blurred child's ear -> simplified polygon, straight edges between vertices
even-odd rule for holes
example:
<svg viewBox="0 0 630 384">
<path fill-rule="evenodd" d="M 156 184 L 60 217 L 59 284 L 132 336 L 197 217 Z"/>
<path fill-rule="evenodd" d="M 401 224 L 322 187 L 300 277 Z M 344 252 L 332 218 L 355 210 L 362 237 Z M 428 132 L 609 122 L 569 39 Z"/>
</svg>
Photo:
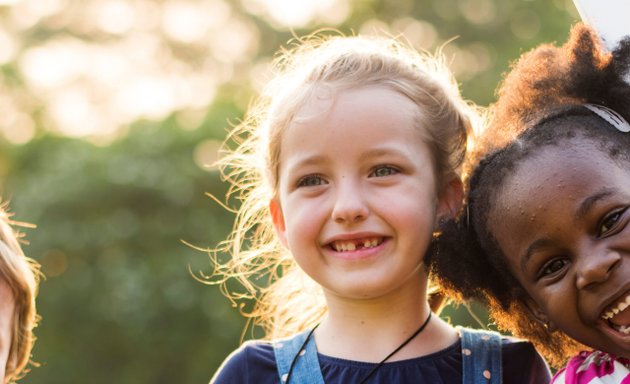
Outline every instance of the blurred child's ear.
<svg viewBox="0 0 630 384">
<path fill-rule="evenodd" d="M 532 316 L 545 327 L 546 330 L 551 333 L 558 329 L 556 325 L 549 319 L 547 315 L 537 303 L 531 298 L 527 298 L 525 301 L 526 306 Z"/>
<path fill-rule="evenodd" d="M 458 176 L 453 176 L 443 187 L 439 194 L 439 198 L 438 203 L 436 219 L 438 221 L 456 217 L 463 203 L 463 184 L 461 180 Z"/>
<path fill-rule="evenodd" d="M 269 203 L 269 210 L 271 215 L 274 228 L 279 239 L 284 246 L 288 247 L 288 243 L 286 235 L 286 228 L 281 206 L 277 199 L 272 199 Z"/>
</svg>

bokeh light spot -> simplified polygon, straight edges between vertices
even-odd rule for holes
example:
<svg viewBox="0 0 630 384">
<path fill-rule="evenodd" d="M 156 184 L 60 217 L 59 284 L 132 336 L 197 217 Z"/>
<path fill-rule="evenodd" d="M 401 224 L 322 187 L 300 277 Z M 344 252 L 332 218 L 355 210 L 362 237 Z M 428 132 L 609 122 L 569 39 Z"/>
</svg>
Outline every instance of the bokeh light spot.
<svg viewBox="0 0 630 384">
<path fill-rule="evenodd" d="M 194 161 L 197 166 L 205 171 L 209 171 L 216 170 L 214 166 L 215 162 L 219 159 L 219 151 L 221 147 L 222 143 L 217 140 L 206 140 L 201 142 L 195 147 L 194 154 Z"/>
<path fill-rule="evenodd" d="M 64 252 L 55 249 L 47 251 L 41 258 L 40 261 L 44 275 L 51 278 L 60 276 L 67 270 L 68 264 L 67 256 Z"/>
</svg>

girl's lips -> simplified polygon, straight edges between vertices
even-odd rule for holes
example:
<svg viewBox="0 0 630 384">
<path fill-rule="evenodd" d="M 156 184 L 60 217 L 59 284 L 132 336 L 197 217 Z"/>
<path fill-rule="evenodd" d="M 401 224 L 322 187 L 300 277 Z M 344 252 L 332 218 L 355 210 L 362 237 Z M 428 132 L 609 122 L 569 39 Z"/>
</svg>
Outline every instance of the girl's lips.
<svg viewBox="0 0 630 384">
<path fill-rule="evenodd" d="M 386 237 L 371 236 L 371 237 L 358 238 L 349 240 L 339 240 L 333 241 L 325 246 L 332 252 L 335 257 L 348 260 L 363 259 L 370 257 L 380 251 L 388 241 Z"/>
<path fill-rule="evenodd" d="M 383 237 L 371 236 L 373 237 L 368 237 L 355 239 L 345 240 L 337 240 L 330 243 L 330 247 L 334 250 L 338 252 L 349 252 L 362 249 L 367 249 L 376 247 L 384 241 Z"/>
<path fill-rule="evenodd" d="M 630 345 L 630 327 L 624 326 L 619 326 L 614 324 L 609 321 L 605 320 L 600 320 L 598 328 L 604 332 L 612 340 L 617 340 L 617 343 L 620 343 Z"/>
<path fill-rule="evenodd" d="M 630 291 L 628 291 L 622 295 L 604 310 L 600 318 L 603 322 L 607 333 L 616 338 L 620 338 L 625 342 L 630 341 Z"/>
<path fill-rule="evenodd" d="M 628 291 L 617 300 L 605 310 L 601 316 L 602 319 L 607 321 L 615 325 L 620 326 L 626 326 L 626 327 L 630 325 L 630 291 Z"/>
</svg>

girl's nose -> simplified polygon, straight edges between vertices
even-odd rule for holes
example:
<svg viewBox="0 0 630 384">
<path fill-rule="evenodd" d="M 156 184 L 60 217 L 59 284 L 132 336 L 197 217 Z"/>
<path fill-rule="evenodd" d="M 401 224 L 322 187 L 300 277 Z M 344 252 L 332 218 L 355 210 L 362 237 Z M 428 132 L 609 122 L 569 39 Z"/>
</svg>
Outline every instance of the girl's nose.
<svg viewBox="0 0 630 384">
<path fill-rule="evenodd" d="M 618 251 L 607 249 L 603 252 L 593 252 L 582 255 L 578 265 L 577 280 L 577 285 L 579 289 L 583 289 L 595 284 L 606 281 L 610 276 L 612 272 L 620 262 L 621 256 Z"/>
<path fill-rule="evenodd" d="M 332 212 L 332 218 L 336 223 L 349 224 L 364 220 L 369 214 L 369 210 L 363 198 L 360 187 L 349 183 L 342 183 L 338 189 Z"/>
</svg>

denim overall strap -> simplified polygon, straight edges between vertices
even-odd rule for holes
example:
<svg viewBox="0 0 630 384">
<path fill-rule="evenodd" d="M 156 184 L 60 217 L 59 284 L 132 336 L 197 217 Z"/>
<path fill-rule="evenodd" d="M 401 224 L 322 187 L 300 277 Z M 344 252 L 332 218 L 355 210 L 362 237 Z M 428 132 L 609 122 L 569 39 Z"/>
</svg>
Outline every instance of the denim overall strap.
<svg viewBox="0 0 630 384">
<path fill-rule="evenodd" d="M 313 337 L 310 338 L 304 348 L 300 350 L 310 330 L 301 333 L 286 339 L 275 341 L 273 345 L 279 377 L 282 384 L 286 383 L 287 377 L 293 360 L 296 359 L 295 365 L 291 374 L 290 383 L 295 384 L 324 384 L 323 377 L 320 368 L 317 353 L 316 344 Z"/>
<path fill-rule="evenodd" d="M 501 351 L 502 343 L 500 334 L 490 331 L 476 330 L 458 327 L 461 336 L 463 371 L 463 384 L 500 384 L 502 381 L 502 355 Z"/>
</svg>

